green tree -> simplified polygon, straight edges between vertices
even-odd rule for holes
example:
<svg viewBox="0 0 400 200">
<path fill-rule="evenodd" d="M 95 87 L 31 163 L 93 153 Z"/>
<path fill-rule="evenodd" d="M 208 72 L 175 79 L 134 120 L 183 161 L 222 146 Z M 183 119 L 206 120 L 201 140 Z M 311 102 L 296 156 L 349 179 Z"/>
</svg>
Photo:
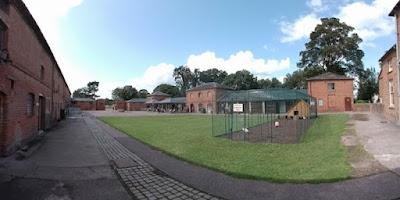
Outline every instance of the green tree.
<svg viewBox="0 0 400 200">
<path fill-rule="evenodd" d="M 182 94 L 184 94 L 188 88 L 189 90 L 191 86 L 192 76 L 193 76 L 191 70 L 186 66 L 179 66 L 179 67 L 174 69 L 173 76 L 175 80 L 176 84 L 180 90 Z"/>
<path fill-rule="evenodd" d="M 93 82 L 89 82 L 86 87 L 83 87 L 78 89 L 73 92 L 73 98 L 91 98 L 93 99 L 100 96 L 96 95 L 96 92 L 98 92 L 99 82 L 95 81 L 91 81 Z"/>
<path fill-rule="evenodd" d="M 310 41 L 305 44 L 306 50 L 300 52 L 301 61 L 296 65 L 301 68 L 316 68 L 327 72 L 331 72 L 343 75 L 348 74 L 357 75 L 359 76 L 363 68 L 363 64 L 362 59 L 365 53 L 358 47 L 362 40 L 357 34 L 353 32 L 354 28 L 345 24 L 344 22 L 340 22 L 339 18 L 321 18 L 322 23 L 316 26 L 315 30 L 310 35 Z"/>
<path fill-rule="evenodd" d="M 87 88 L 86 92 L 88 97 L 95 99 L 93 98 L 98 97 L 100 96 L 96 95 L 96 92 L 98 92 L 99 82 L 97 81 L 93 81 L 88 83 L 86 88 Z"/>
<path fill-rule="evenodd" d="M 142 90 L 139 90 L 138 94 L 138 98 L 146 98 L 149 93 L 148 90 L 144 89 L 140 89 Z"/>
<path fill-rule="evenodd" d="M 362 72 L 362 74 L 360 78 L 358 91 L 357 96 L 357 100 L 365 100 L 372 101 L 372 97 L 379 92 L 378 78 L 378 74 L 375 69 L 371 67 L 372 68 L 368 68 Z"/>
<path fill-rule="evenodd" d="M 122 88 L 118 87 L 113 90 L 112 93 L 112 98 L 114 99 L 121 98 L 119 99 L 129 100 L 133 98 L 137 98 L 138 96 L 138 91 L 133 87 L 129 85 L 130 86 L 125 86 Z"/>
<path fill-rule="evenodd" d="M 112 99 L 106 98 L 105 101 L 105 105 L 113 105 L 114 104 L 114 100 Z"/>
<path fill-rule="evenodd" d="M 230 87 L 234 88 L 236 90 L 240 90 L 257 89 L 258 87 L 258 85 L 257 78 L 247 70 L 240 70 L 242 71 L 237 71 L 236 73 L 228 75 L 224 80 L 223 84 Z"/>
<path fill-rule="evenodd" d="M 75 98 L 87 98 L 87 95 L 85 91 L 85 88 L 80 88 L 76 90 L 73 92 L 73 93 L 72 97 Z"/>
<path fill-rule="evenodd" d="M 157 86 L 153 91 L 153 93 L 157 91 L 163 92 L 164 93 L 169 94 L 173 97 L 179 97 L 181 96 L 181 92 L 180 92 L 178 87 L 168 84 L 161 84 Z"/>
<path fill-rule="evenodd" d="M 274 76 L 271 80 L 271 88 L 281 88 L 282 87 L 282 83 L 275 77 Z"/>
<path fill-rule="evenodd" d="M 212 82 L 223 83 L 224 79 L 228 76 L 227 72 L 223 70 L 219 70 L 216 68 L 212 68 L 214 69 L 209 69 L 205 71 L 201 71 L 199 77 L 200 82 L 205 83 Z"/>
<path fill-rule="evenodd" d="M 257 81 L 260 89 L 267 89 L 272 88 L 271 85 L 272 85 L 272 81 L 268 78 L 264 79 L 261 79 Z"/>
</svg>

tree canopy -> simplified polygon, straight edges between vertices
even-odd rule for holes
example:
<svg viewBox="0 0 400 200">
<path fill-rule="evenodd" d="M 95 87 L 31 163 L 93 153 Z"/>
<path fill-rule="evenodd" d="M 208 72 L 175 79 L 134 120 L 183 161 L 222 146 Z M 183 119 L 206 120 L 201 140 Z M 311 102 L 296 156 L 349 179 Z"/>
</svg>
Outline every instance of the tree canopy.
<svg viewBox="0 0 400 200">
<path fill-rule="evenodd" d="M 112 92 L 112 98 L 114 99 L 121 98 L 119 99 L 129 100 L 133 98 L 137 98 L 138 96 L 138 91 L 133 87 L 129 85 L 128 86 L 120 87 L 115 88 Z"/>
<path fill-rule="evenodd" d="M 99 82 L 95 81 L 91 81 L 93 82 L 89 82 L 86 87 L 80 88 L 74 91 L 73 94 L 73 98 L 91 98 L 93 99 L 100 96 L 96 95 L 96 92 L 98 92 Z"/>
<path fill-rule="evenodd" d="M 310 35 L 310 41 L 305 44 L 306 50 L 300 52 L 301 61 L 296 65 L 301 68 L 316 68 L 327 72 L 331 72 L 343 75 L 348 74 L 357 75 L 359 76 L 363 68 L 363 64 L 362 59 L 365 53 L 358 47 L 362 40 L 357 34 L 353 32 L 354 28 L 345 24 L 344 22 L 340 22 L 339 18 L 321 18 L 322 23 L 316 26 L 315 30 Z"/>
<path fill-rule="evenodd" d="M 224 79 L 228 76 L 227 72 L 223 70 L 219 70 L 216 68 L 212 68 L 214 69 L 209 69 L 205 71 L 201 71 L 199 75 L 199 78 L 200 82 L 205 83 L 212 82 L 223 83 Z"/>
<path fill-rule="evenodd" d="M 179 67 L 174 69 L 173 76 L 178 87 L 182 93 L 185 93 L 187 89 L 190 89 L 193 81 L 193 76 L 191 71 L 189 67 L 185 66 L 179 66 Z"/>
<path fill-rule="evenodd" d="M 224 80 L 223 84 L 229 87 L 231 87 L 235 89 L 236 90 L 240 90 L 257 89 L 258 87 L 257 79 L 253 74 L 246 70 L 240 70 L 242 71 L 237 71 L 236 73 L 228 75 Z"/>
<path fill-rule="evenodd" d="M 182 96 L 180 90 L 179 92 L 179 88 L 175 86 L 168 84 L 161 84 L 157 86 L 153 91 L 154 92 L 159 91 L 164 93 L 169 94 L 173 97 L 178 97 Z"/>
<path fill-rule="evenodd" d="M 369 68 L 368 68 L 362 72 L 362 74 L 360 77 L 359 86 L 357 96 L 357 100 L 365 100 L 372 101 L 372 97 L 379 92 L 378 78 L 378 74 L 376 73 L 375 68 L 371 68 L 373 67 Z"/>
</svg>

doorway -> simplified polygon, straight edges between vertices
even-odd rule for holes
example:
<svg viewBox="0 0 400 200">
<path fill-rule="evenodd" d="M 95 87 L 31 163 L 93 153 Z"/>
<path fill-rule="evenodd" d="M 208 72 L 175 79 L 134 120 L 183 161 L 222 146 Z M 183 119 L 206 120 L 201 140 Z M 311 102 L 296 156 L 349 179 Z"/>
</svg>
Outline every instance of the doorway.
<svg viewBox="0 0 400 200">
<path fill-rule="evenodd" d="M 352 111 L 352 105 L 351 98 L 349 97 L 345 97 L 345 111 Z"/>
<path fill-rule="evenodd" d="M 43 133 L 43 132 L 45 128 L 45 98 L 43 96 L 39 96 L 39 100 L 38 115 L 38 128 L 39 134 Z"/>
</svg>

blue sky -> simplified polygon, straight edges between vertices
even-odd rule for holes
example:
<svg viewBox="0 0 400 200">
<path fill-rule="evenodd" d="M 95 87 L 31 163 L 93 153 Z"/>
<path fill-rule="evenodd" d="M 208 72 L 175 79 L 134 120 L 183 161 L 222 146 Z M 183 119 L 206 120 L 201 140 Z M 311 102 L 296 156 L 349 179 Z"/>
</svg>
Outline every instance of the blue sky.
<svg viewBox="0 0 400 200">
<path fill-rule="evenodd" d="M 36 20 L 47 40 L 69 85 L 71 92 L 95 80 L 100 82 L 99 94 L 102 98 L 111 97 L 111 92 L 114 88 L 126 85 L 132 85 L 138 89 L 146 89 L 152 92 L 155 87 L 162 83 L 174 84 L 172 73 L 173 69 L 182 65 L 188 65 L 191 69 L 198 68 L 204 70 L 216 67 L 231 73 L 243 69 L 249 70 L 259 78 L 276 77 L 282 80 L 285 75 L 297 69 L 296 64 L 299 60 L 299 52 L 305 49 L 304 44 L 309 41 L 309 35 L 322 17 L 337 17 L 353 27 L 363 40 L 361 47 L 365 54 L 363 66 L 379 68 L 378 60 L 395 42 L 395 20 L 387 15 L 398 1 L 394 0 L 312 0 L 300 1 L 286 0 L 276 1 L 254 0 L 250 1 L 228 0 L 145 0 L 23 0 Z"/>
</svg>

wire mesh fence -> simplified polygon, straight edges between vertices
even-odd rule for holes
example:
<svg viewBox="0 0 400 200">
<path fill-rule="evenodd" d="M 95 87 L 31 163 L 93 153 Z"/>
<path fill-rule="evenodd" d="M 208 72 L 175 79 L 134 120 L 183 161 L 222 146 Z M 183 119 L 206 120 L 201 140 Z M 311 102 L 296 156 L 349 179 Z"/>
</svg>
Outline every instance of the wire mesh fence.
<svg viewBox="0 0 400 200">
<path fill-rule="evenodd" d="M 309 95 L 296 90 L 280 89 L 270 89 L 266 90 L 229 91 L 217 101 L 218 114 L 214 114 L 212 118 L 212 133 L 214 137 L 222 137 L 236 140 L 254 142 L 268 142 L 285 144 L 292 143 L 296 143 L 300 141 L 317 116 L 316 99 Z"/>
</svg>

